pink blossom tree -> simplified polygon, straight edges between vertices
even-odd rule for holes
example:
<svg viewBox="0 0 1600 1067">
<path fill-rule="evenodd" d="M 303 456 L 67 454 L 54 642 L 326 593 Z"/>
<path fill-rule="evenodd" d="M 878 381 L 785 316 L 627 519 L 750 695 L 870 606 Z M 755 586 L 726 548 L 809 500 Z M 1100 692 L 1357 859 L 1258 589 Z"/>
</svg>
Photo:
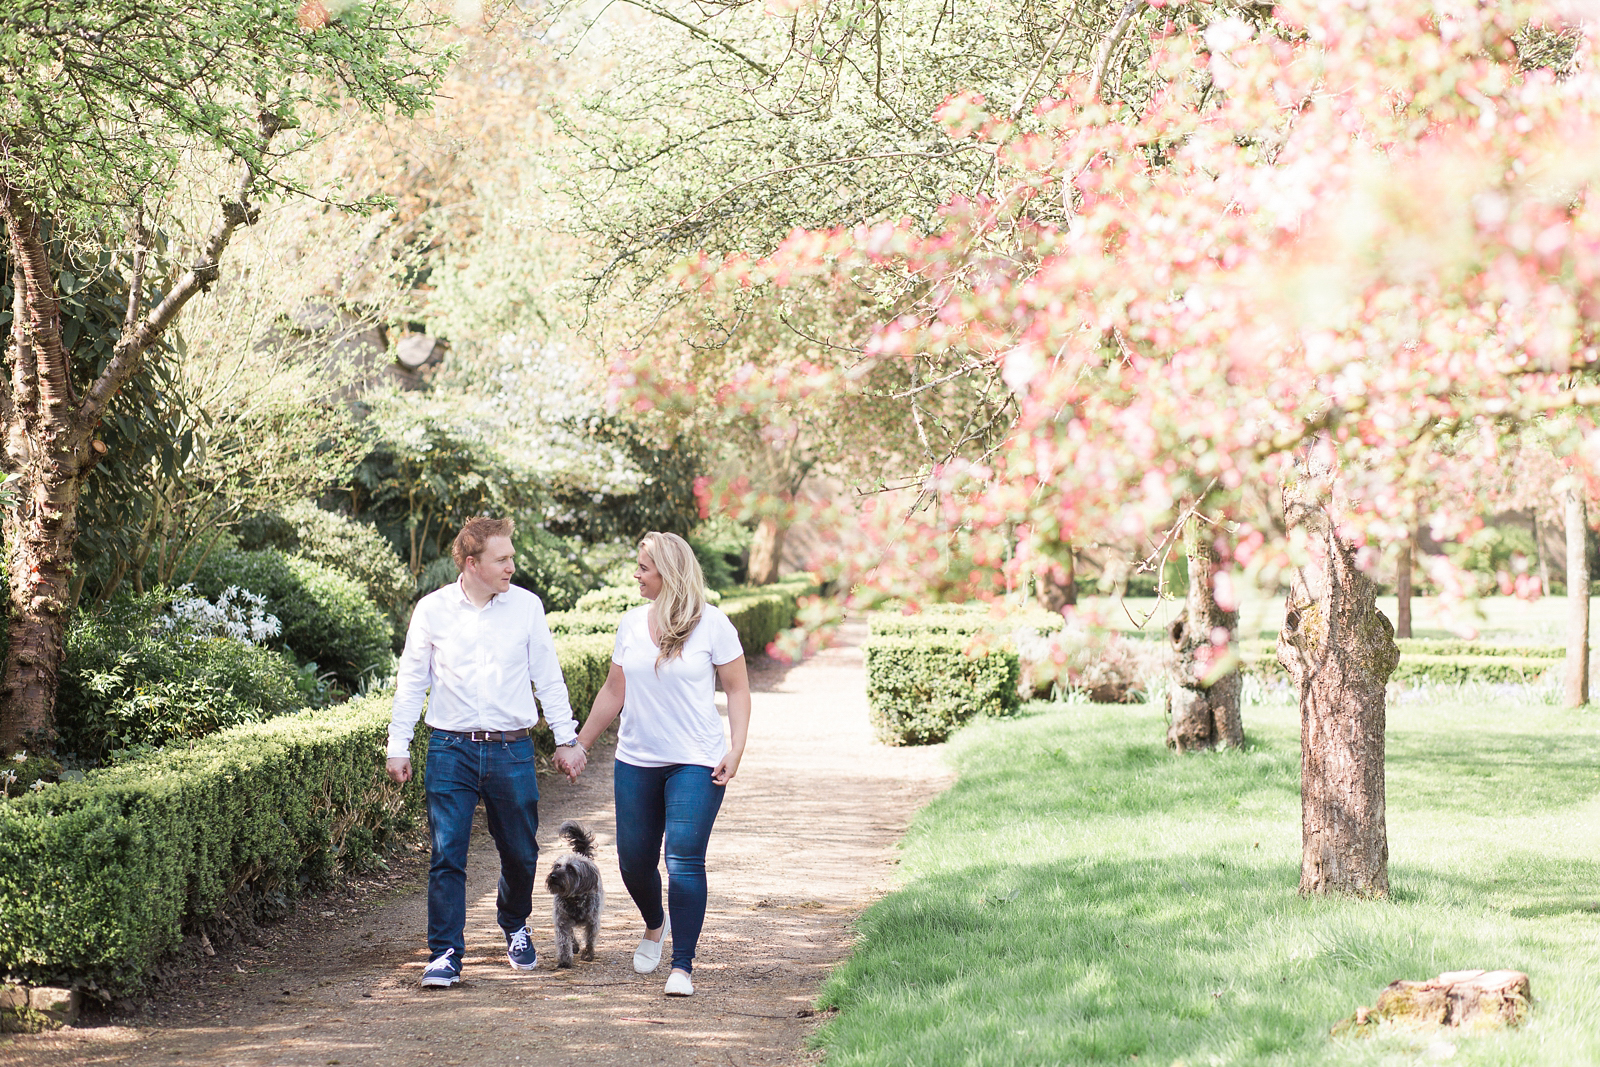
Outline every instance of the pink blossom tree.
<svg viewBox="0 0 1600 1067">
<path fill-rule="evenodd" d="M 1384 775 L 1385 683 L 1398 658 L 1391 623 L 1375 609 L 1373 573 L 1424 523 L 1437 538 L 1456 538 L 1475 520 L 1482 469 L 1500 463 L 1502 439 L 1532 419 L 1600 406 L 1594 375 L 1600 214 L 1588 204 L 1600 160 L 1580 147 L 1600 143 L 1600 87 L 1592 38 L 1555 4 L 1327 0 L 1280 4 L 1271 24 L 1174 18 L 1152 57 L 1164 86 L 1138 114 L 1099 101 L 1093 78 L 1078 80 L 1020 119 L 974 95 L 951 97 L 938 113 L 950 134 L 994 154 L 998 193 L 950 201 L 932 233 L 894 225 L 794 234 L 765 260 L 690 264 L 685 280 L 709 287 L 915 281 L 918 298 L 875 333 L 861 356 L 871 365 L 909 364 L 935 353 L 971 380 L 1002 383 L 1016 399 L 1016 416 L 996 448 L 921 471 L 924 509 L 911 516 L 880 506 L 876 529 L 899 531 L 873 561 L 881 580 L 904 587 L 941 562 L 932 546 L 960 537 L 980 564 L 1013 565 L 1020 555 L 999 550 L 1020 527 L 1046 542 L 1161 536 L 1198 513 L 1219 530 L 1221 552 L 1260 580 L 1291 585 L 1278 654 L 1299 687 L 1302 716 L 1303 893 L 1387 893 Z M 1600 453 L 1600 435 L 1576 421 L 1556 447 L 1582 464 Z M 1429 557 L 1430 576 L 1447 596 L 1468 592 L 1447 561 Z M 829 372 L 818 388 L 850 389 L 852 379 Z"/>
</svg>

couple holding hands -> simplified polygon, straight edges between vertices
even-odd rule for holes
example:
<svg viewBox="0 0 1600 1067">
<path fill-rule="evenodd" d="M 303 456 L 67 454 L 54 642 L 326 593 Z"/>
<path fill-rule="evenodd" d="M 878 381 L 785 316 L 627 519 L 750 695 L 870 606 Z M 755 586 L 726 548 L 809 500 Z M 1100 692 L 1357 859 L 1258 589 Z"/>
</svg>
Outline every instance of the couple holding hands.
<svg viewBox="0 0 1600 1067">
<path fill-rule="evenodd" d="M 538 962 L 528 927 L 537 857 L 538 793 L 531 729 L 537 721 L 534 692 L 557 741 L 555 766 L 573 782 L 583 773 L 593 743 L 621 715 L 615 758 L 616 845 L 622 879 L 646 927 L 632 960 L 638 973 L 655 971 L 671 938 L 669 996 L 693 995 L 692 968 L 707 901 L 705 862 L 708 840 L 728 782 L 736 775 L 747 739 L 751 702 L 742 645 L 727 615 L 705 601 L 702 572 L 687 542 L 674 534 L 650 533 L 641 541 L 635 578 L 647 602 L 620 620 L 608 676 L 581 730 L 577 729 L 541 601 L 532 593 L 510 584 L 515 570 L 511 520 L 476 517 L 467 522 L 451 548 L 461 578 L 416 603 L 402 656 L 388 742 L 387 774 L 398 783 L 411 779 L 410 743 L 426 697 L 430 729 L 425 787 L 432 842 L 428 900 L 429 962 L 422 985 L 448 987 L 459 983 L 464 949 L 466 858 L 473 815 L 480 798 L 502 862 L 496 909 L 512 967 L 531 971 Z M 718 680 L 727 695 L 730 747 L 713 697 Z M 664 844 L 669 879 L 665 909 L 658 866 Z"/>
</svg>

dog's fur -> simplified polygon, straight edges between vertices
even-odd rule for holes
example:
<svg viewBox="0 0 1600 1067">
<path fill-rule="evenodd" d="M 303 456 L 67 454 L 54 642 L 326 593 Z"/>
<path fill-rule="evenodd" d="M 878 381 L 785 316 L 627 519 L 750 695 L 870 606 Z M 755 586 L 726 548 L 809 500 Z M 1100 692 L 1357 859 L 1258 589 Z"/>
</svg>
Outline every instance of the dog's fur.
<svg viewBox="0 0 1600 1067">
<path fill-rule="evenodd" d="M 553 920 L 559 968 L 571 967 L 579 943 L 578 932 L 583 932 L 582 960 L 594 960 L 594 947 L 605 896 L 599 869 L 593 858 L 594 839 L 578 822 L 569 820 L 561 824 L 556 833 L 568 840 L 574 851 L 555 860 L 547 877 L 546 887 L 554 895 Z"/>
</svg>

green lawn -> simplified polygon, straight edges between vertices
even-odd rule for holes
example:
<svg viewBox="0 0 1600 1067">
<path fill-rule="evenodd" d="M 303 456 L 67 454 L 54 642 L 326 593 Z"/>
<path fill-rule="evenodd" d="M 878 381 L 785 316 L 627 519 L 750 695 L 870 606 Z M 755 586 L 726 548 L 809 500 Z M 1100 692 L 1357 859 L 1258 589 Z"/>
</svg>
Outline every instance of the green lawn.
<svg viewBox="0 0 1600 1067">
<path fill-rule="evenodd" d="M 960 780 L 918 817 L 904 847 L 904 886 L 865 913 L 857 953 L 827 984 L 822 1001 L 842 1011 L 819 1035 L 830 1065 L 1259 1064 L 1600 1064 L 1600 713 L 1562 711 L 1513 690 L 1432 688 L 1402 696 L 1390 710 L 1388 786 L 1392 900 L 1379 902 L 1299 899 L 1298 714 L 1282 688 L 1246 709 L 1246 751 L 1178 758 L 1166 752 L 1158 708 L 1035 704 L 1023 719 L 970 726 L 950 745 Z M 1530 974 L 1536 1007 L 1520 1032 L 1470 1037 L 1396 1032 L 1368 1038 L 1331 1038 L 1329 1028 L 1392 981 L 1470 967 L 1522 969 Z"/>
</svg>

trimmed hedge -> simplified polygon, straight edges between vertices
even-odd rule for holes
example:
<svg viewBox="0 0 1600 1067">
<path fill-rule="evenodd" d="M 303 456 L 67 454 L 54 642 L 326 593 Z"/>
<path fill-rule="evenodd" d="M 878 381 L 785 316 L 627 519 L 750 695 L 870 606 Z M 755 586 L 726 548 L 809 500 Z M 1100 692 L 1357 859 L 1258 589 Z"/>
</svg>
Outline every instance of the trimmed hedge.
<svg viewBox="0 0 1600 1067">
<path fill-rule="evenodd" d="M 1559 665 L 1565 654 L 1560 646 L 1530 646 L 1498 645 L 1463 640 L 1401 639 L 1397 641 L 1402 656 L 1390 681 L 1454 684 L 1469 682 L 1502 683 L 1531 683 Z M 1265 679 L 1284 674 L 1277 660 L 1275 642 L 1259 640 L 1241 642 L 1242 669 Z"/>
<path fill-rule="evenodd" d="M 1006 716 L 1017 713 L 1021 702 L 1018 690 L 1020 663 L 1016 651 L 1001 645 L 971 656 L 967 652 L 969 641 L 964 635 L 926 633 L 919 635 L 885 635 L 872 637 L 864 644 L 871 723 L 879 740 L 890 745 L 917 745 L 944 742 L 953 731 L 977 715 Z"/>
<path fill-rule="evenodd" d="M 983 632 L 1012 632 L 1026 628 L 1044 634 L 1061 630 L 1065 623 L 1061 615 L 1041 609 L 1031 608 L 1009 613 L 1002 618 L 994 618 L 985 604 L 975 609 L 960 613 L 946 611 L 909 615 L 885 612 L 872 614 L 869 620 L 869 632 L 873 635 L 909 635 L 938 633 L 954 635 L 971 635 Z"/>
<path fill-rule="evenodd" d="M 783 631 L 793 624 L 799 598 L 814 593 L 818 587 L 810 575 L 799 575 L 771 585 L 760 587 L 745 587 L 726 593 L 718 606 L 735 626 L 746 654 L 760 654 Z M 627 609 L 614 610 L 586 607 L 579 610 L 549 613 L 546 621 L 555 636 L 600 635 L 614 638 L 619 618 Z M 604 598 L 597 598 L 590 603 L 604 604 Z M 644 603 L 640 598 L 632 606 Z M 609 595 L 614 590 L 601 590 Z"/>
<path fill-rule="evenodd" d="M 393 831 L 410 824 L 420 806 L 421 790 L 396 787 L 385 778 L 380 756 L 391 701 L 372 696 L 343 705 L 231 728 L 188 747 L 168 749 L 0 805 L 0 973 L 29 984 L 74 985 L 113 995 L 136 988 L 158 957 L 180 944 L 186 926 L 232 907 L 258 917 L 280 908 L 304 886 L 324 884 L 337 872 L 375 866 Z"/>
<path fill-rule="evenodd" d="M 301 889 L 327 884 L 341 873 L 377 867 L 395 832 L 411 826 L 422 810 L 427 728 L 419 728 L 411 752 L 417 775 L 412 786 L 395 786 L 383 773 L 383 755 L 393 696 L 382 692 L 329 709 L 310 710 L 216 733 L 189 746 L 158 751 L 0 805 L 0 976 L 32 985 L 69 985 L 107 995 L 129 992 L 194 927 L 228 910 L 258 918 L 280 912 Z M 576 716 L 584 719 L 609 669 L 612 640 L 604 635 L 559 638 L 555 644 Z M 542 725 L 537 743 L 548 752 L 554 740 Z"/>
</svg>

